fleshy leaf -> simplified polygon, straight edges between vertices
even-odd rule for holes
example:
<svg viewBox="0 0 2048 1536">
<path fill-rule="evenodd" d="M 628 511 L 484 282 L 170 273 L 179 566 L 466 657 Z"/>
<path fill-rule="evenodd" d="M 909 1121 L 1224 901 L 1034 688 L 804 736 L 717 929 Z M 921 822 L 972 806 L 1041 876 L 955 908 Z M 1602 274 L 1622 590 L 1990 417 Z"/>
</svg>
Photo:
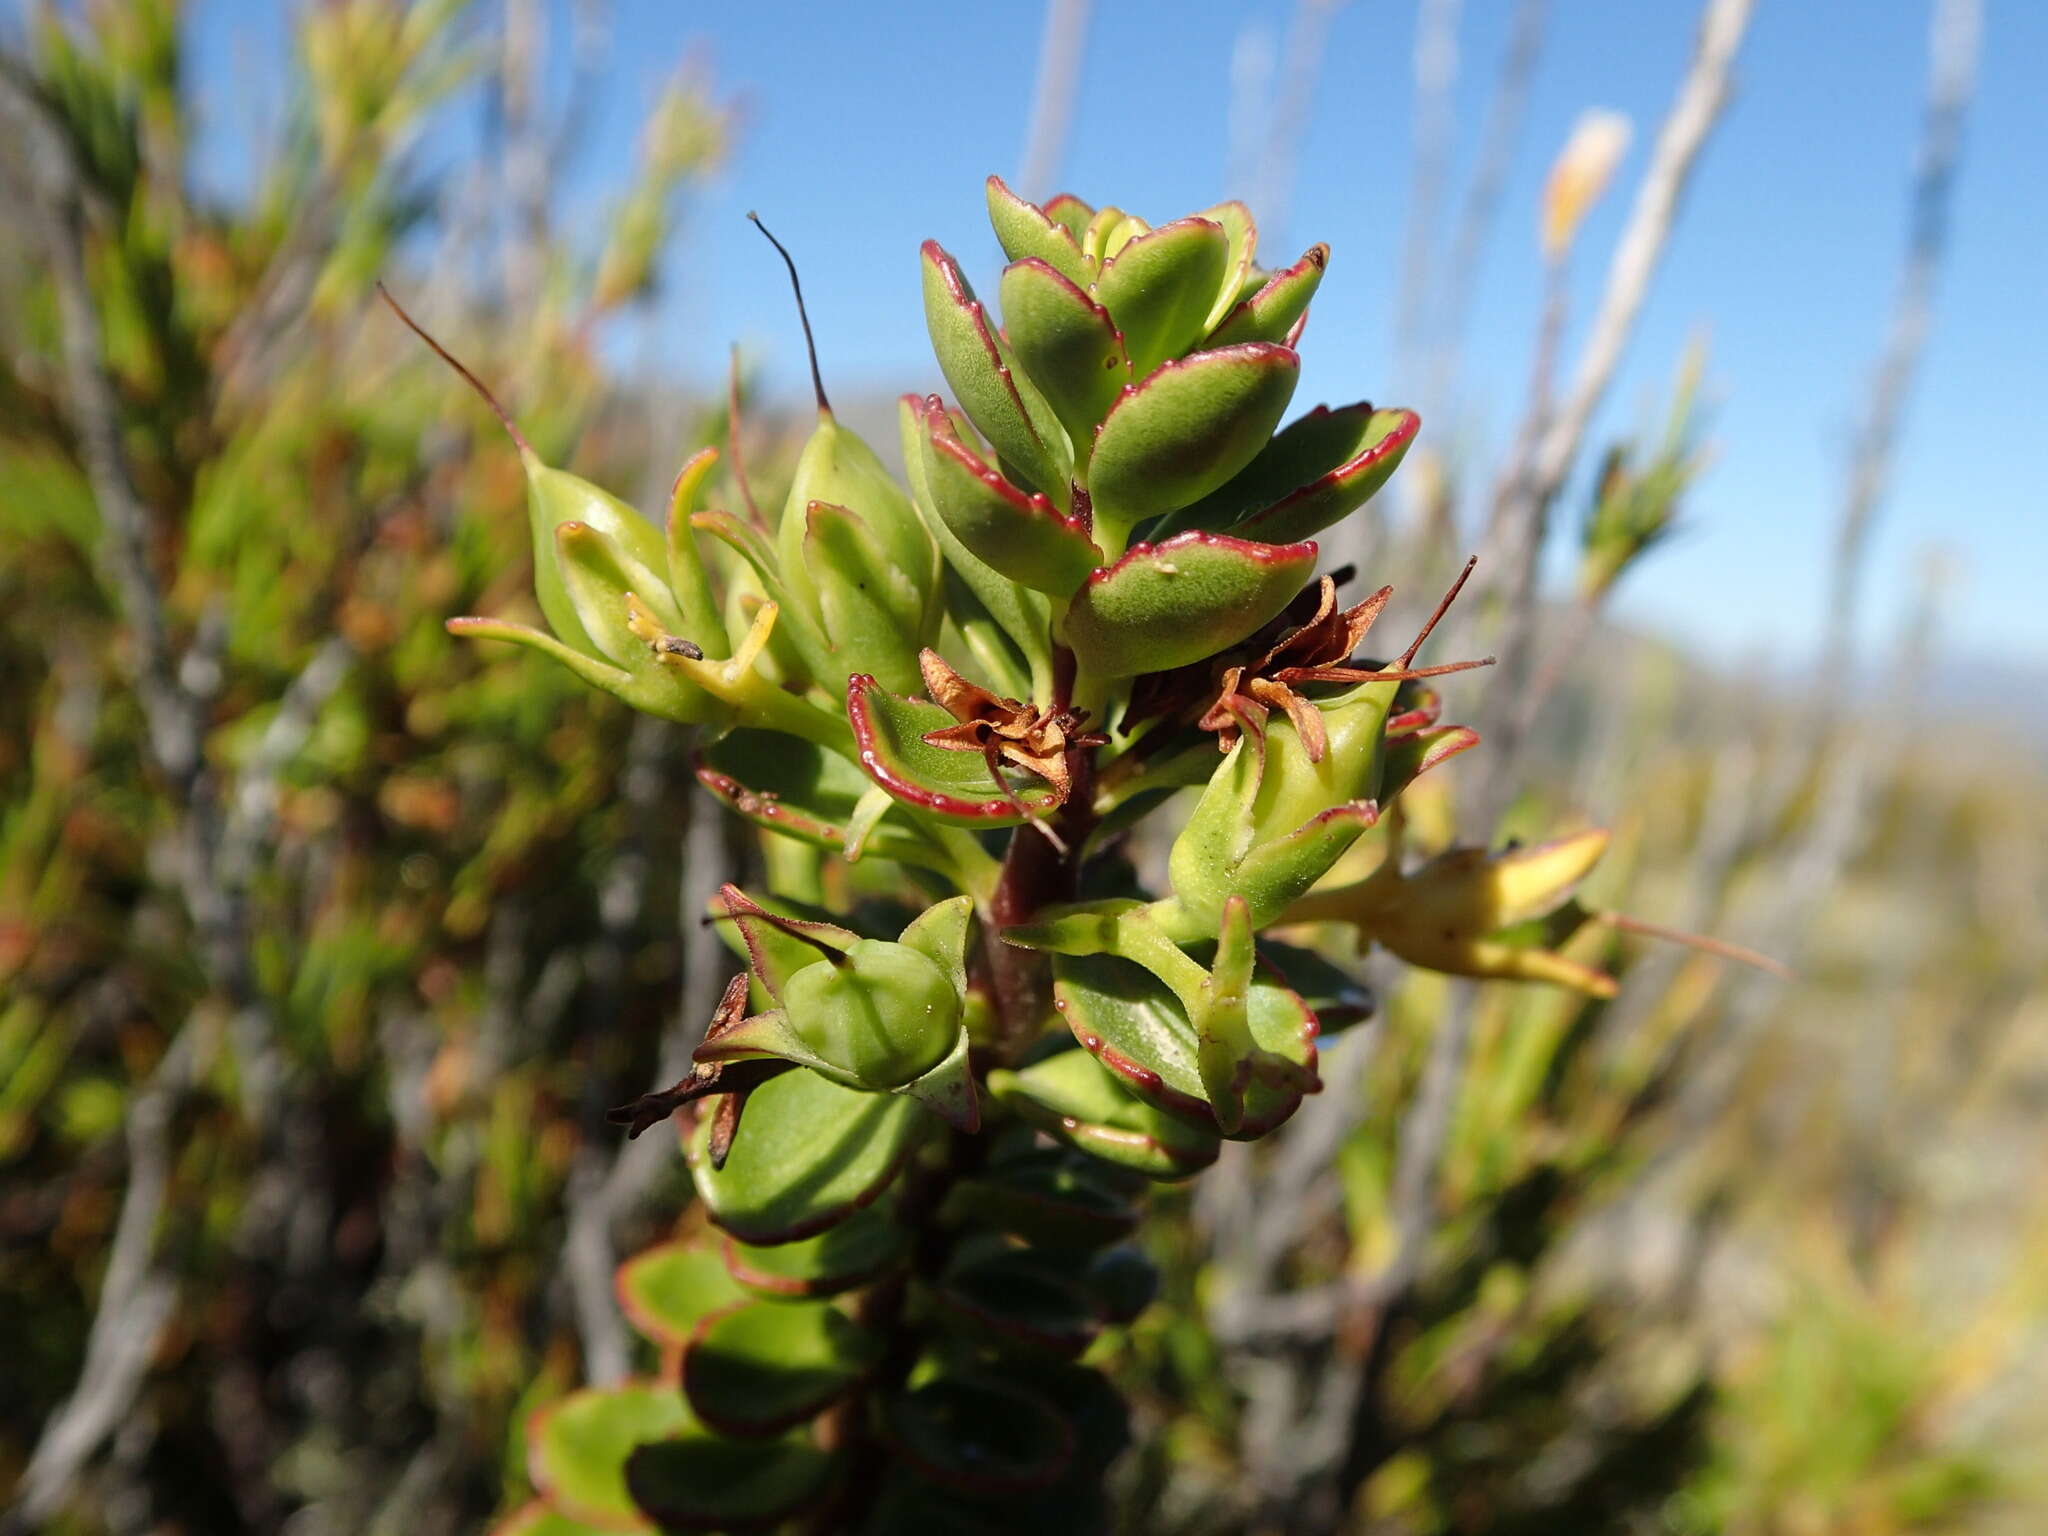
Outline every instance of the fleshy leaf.
<svg viewBox="0 0 2048 1536">
<path fill-rule="evenodd" d="M 1376 410 L 1364 402 L 1335 409 L 1319 406 L 1287 426 L 1235 479 L 1167 521 L 1161 528 L 1198 527 L 1233 531 L 1241 536 L 1272 540 L 1307 538 L 1343 519 L 1372 497 L 1395 471 L 1419 431 L 1420 417 L 1404 409 Z"/>
<path fill-rule="evenodd" d="M 1069 1050 L 1015 1072 L 996 1070 L 988 1075 L 989 1092 L 1032 1125 L 1097 1158 L 1155 1179 L 1185 1178 L 1214 1162 L 1221 1146 L 1214 1128 L 1203 1129 L 1133 1096 L 1086 1050 Z"/>
<path fill-rule="evenodd" d="M 1371 1019 L 1378 1009 L 1375 997 L 1367 983 L 1313 950 L 1263 937 L 1258 941 L 1259 962 L 1271 971 L 1279 984 L 1295 992 L 1318 1018 L 1318 1041 L 1328 1039 L 1346 1027 Z"/>
<path fill-rule="evenodd" d="M 962 1134 L 973 1135 L 981 1129 L 979 1099 L 970 1060 L 971 1041 L 966 1029 L 960 1029 L 947 1055 L 927 1071 L 892 1090 L 917 1102 Z"/>
<path fill-rule="evenodd" d="M 981 1342 L 999 1349 L 1051 1354 L 1068 1360 L 1080 1354 L 1100 1331 L 1100 1324 L 1081 1286 L 1046 1256 L 1031 1250 L 1011 1248 L 980 1256 L 952 1268 L 934 1291 L 934 1299 Z"/>
<path fill-rule="evenodd" d="M 1006 579 L 1061 597 L 1071 592 L 1103 558 L 1081 521 L 1060 513 L 1044 495 L 1024 493 L 987 464 L 956 436 L 942 413 L 927 414 L 928 434 L 921 446 L 926 491 L 941 520 L 967 550 Z M 900 692 L 915 686 L 914 682 L 897 686 Z"/>
<path fill-rule="evenodd" d="M 1160 1280 L 1159 1268 L 1135 1246 L 1125 1245 L 1102 1252 L 1090 1263 L 1086 1276 L 1086 1285 L 1099 1313 L 1112 1325 L 1126 1325 L 1137 1318 L 1157 1296 Z"/>
<path fill-rule="evenodd" d="M 1107 550 L 1122 541 L 1138 522 L 1182 508 L 1226 484 L 1259 454 L 1280 422 L 1298 380 L 1299 358 L 1289 348 L 1263 343 L 1248 343 L 1204 352 L 1159 366 L 1120 396 L 1097 431 L 1087 475 L 1098 539 Z"/>
<path fill-rule="evenodd" d="M 1222 225 L 1198 216 L 1175 220 L 1129 239 L 1097 273 L 1092 289 L 1095 300 L 1106 309 L 1123 338 L 1133 371 L 1141 378 L 1165 360 L 1185 352 L 1208 329 L 1206 320 L 1223 286 L 1229 266 L 1230 238 Z"/>
<path fill-rule="evenodd" d="M 773 1529 L 818 1504 L 827 1492 L 835 1461 L 828 1453 L 796 1438 L 773 1441 L 733 1441 L 704 1436 L 688 1436 L 641 1446 L 627 1459 L 626 1481 L 634 1502 L 665 1531 L 757 1531 Z"/>
<path fill-rule="evenodd" d="M 1206 320 L 1205 329 L 1213 329 L 1245 294 L 1254 276 L 1257 245 L 1257 229 L 1249 209 L 1240 201 L 1232 200 L 1203 211 L 1200 216 L 1222 225 L 1229 239 L 1229 256 L 1225 277 Z"/>
<path fill-rule="evenodd" d="M 723 1267 L 741 1288 L 770 1300 L 819 1299 L 864 1285 L 899 1263 L 907 1248 L 906 1232 L 885 1209 L 871 1206 L 822 1233 L 796 1242 L 771 1246 L 751 1246 L 728 1236 L 723 1242 Z"/>
<path fill-rule="evenodd" d="M 661 667 L 629 671 L 564 644 L 551 635 L 527 625 L 485 617 L 465 616 L 447 620 L 447 632 L 465 638 L 503 641 L 538 651 L 568 668 L 587 683 L 617 697 L 638 710 L 683 723 L 703 723 L 724 717 L 727 710 L 692 684 Z"/>
<path fill-rule="evenodd" d="M 1070 278 L 1043 260 L 1020 260 L 1006 269 L 999 284 L 1006 336 L 1021 365 L 1057 413 L 1081 455 L 1091 443 L 1093 430 L 1135 375 L 1122 336 L 1107 311 Z"/>
<path fill-rule="evenodd" d="M 884 1413 L 888 1432 L 900 1454 L 928 1480 L 969 1494 L 991 1496 L 1024 1492 L 1051 1484 L 1066 1467 L 1074 1451 L 1074 1435 L 1066 1419 L 1042 1398 L 1021 1388 L 996 1381 L 941 1378 L 889 1402 Z"/>
<path fill-rule="evenodd" d="M 1050 679 L 1050 602 L 1046 596 L 1005 579 L 969 551 L 938 515 L 924 477 L 924 438 L 934 427 L 930 417 L 947 415 L 937 396 L 904 395 L 899 402 L 900 439 L 906 473 L 919 511 L 943 552 L 948 604 L 969 643 L 974 644 L 974 619 L 960 599 L 962 587 L 972 596 L 1030 672 L 1034 683 L 1013 685 L 996 676 L 1003 668 L 991 667 L 991 681 L 1008 696 L 1023 697 L 1034 691 L 1037 679 Z M 954 422 L 954 433 L 965 441 L 965 426 Z"/>
<path fill-rule="evenodd" d="M 986 193 L 989 217 L 998 241 L 1010 261 L 1039 260 L 1074 284 L 1086 284 L 1091 273 L 1081 254 L 1077 236 L 1071 228 L 1049 216 L 1047 212 L 1016 195 L 997 175 L 987 178 Z M 1005 295 L 1004 306 L 1006 325 L 1015 340 L 1015 322 Z"/>
<path fill-rule="evenodd" d="M 1382 804 L 1390 804 L 1399 793 L 1423 773 L 1479 743 L 1480 738 L 1477 732 L 1466 726 L 1451 725 L 1426 728 L 1390 738 L 1387 745 L 1380 798 Z"/>
<path fill-rule="evenodd" d="M 914 1148 L 926 1121 L 914 1103 L 895 1095 L 866 1093 L 842 1087 L 809 1070 L 783 1072 L 752 1090 L 743 1122 L 722 1170 L 712 1168 L 706 1151 L 712 1116 L 702 1116 L 690 1142 L 692 1172 L 699 1193 L 717 1224 L 742 1241 L 767 1246 L 815 1235 L 854 1215 L 891 1185 Z"/>
<path fill-rule="evenodd" d="M 537 1500 L 513 1512 L 491 1528 L 486 1536 L 605 1536 L 604 1528 L 573 1520 Z"/>
<path fill-rule="evenodd" d="M 616 1271 L 615 1288 L 623 1311 L 635 1328 L 656 1345 L 680 1349 L 704 1317 L 741 1299 L 742 1294 L 716 1250 L 709 1242 L 673 1241 L 649 1249 L 628 1260 Z"/>
<path fill-rule="evenodd" d="M 881 1359 L 883 1341 L 826 1301 L 778 1304 L 751 1300 L 704 1319 L 683 1352 L 681 1367 L 682 1389 L 698 1419 L 717 1433 L 749 1439 L 777 1435 L 815 1416 L 860 1382 Z"/>
<path fill-rule="evenodd" d="M 1057 808 L 1058 794 L 1049 784 L 1034 780 L 1013 790 L 998 787 L 984 758 L 977 753 L 946 750 L 923 741 L 924 734 L 957 724 L 951 715 L 935 703 L 893 695 L 863 674 L 847 679 L 847 710 L 862 768 L 872 780 L 909 805 L 947 821 L 982 827 L 1014 825 Z"/>
<path fill-rule="evenodd" d="M 742 728 L 732 731 L 699 753 L 697 773 L 700 784 L 754 825 L 843 853 L 859 807 L 874 785 L 840 754 L 778 732 Z M 886 814 L 867 828 L 860 848 L 864 855 L 943 868 L 943 856 L 899 815 Z"/>
<path fill-rule="evenodd" d="M 1042 206 L 1048 218 L 1065 230 L 1073 237 L 1078 249 L 1083 236 L 1094 216 L 1094 208 L 1071 194 L 1061 193 L 1054 196 Z"/>
<path fill-rule="evenodd" d="M 1197 1029 L 1171 990 L 1143 967 L 1110 956 L 1054 957 L 1056 1003 L 1078 1041 L 1132 1093 L 1195 1124 L 1220 1129 L 1201 1076 Z M 1226 1134 L 1252 1140 L 1285 1121 L 1314 1082 L 1316 1019 L 1297 995 L 1275 984 L 1255 978 L 1248 1001 L 1248 1026 L 1257 1053 L 1244 1077 L 1242 1121 Z"/>
<path fill-rule="evenodd" d="M 731 883 L 724 885 L 712 903 L 714 916 L 731 921 L 743 944 L 751 971 L 772 1000 L 780 1005 L 790 977 L 824 957 L 825 948 L 845 954 L 860 939 L 858 934 L 834 924 L 792 916 L 759 903 Z"/>
<path fill-rule="evenodd" d="M 1056 416 L 1035 385 L 1021 375 L 1012 357 L 955 261 L 935 242 L 927 241 L 922 249 L 924 304 L 932 345 L 948 384 L 964 411 L 1005 462 L 1018 467 L 1037 488 L 1065 506 L 1072 460 L 1068 439 Z"/>
<path fill-rule="evenodd" d="M 537 1411 L 527 1423 L 528 1474 L 549 1505 L 572 1519 L 610 1529 L 635 1529 L 639 1514 L 627 1489 L 624 1464 L 636 1444 L 670 1439 L 693 1428 L 692 1416 L 680 1392 L 672 1385 L 650 1381 L 577 1391 Z"/>
<path fill-rule="evenodd" d="M 1157 545 L 1137 544 L 1112 567 L 1095 572 L 1072 599 L 1063 623 L 1063 635 L 1083 667 L 1109 677 L 1168 670 L 1200 660 L 1241 641 L 1279 614 L 1312 574 L 1317 554 L 1316 544 L 1268 545 L 1205 532 L 1189 532 Z"/>
<path fill-rule="evenodd" d="M 911 572 L 887 559 L 877 533 L 860 514 L 830 503 L 812 500 L 806 511 L 807 530 L 802 546 L 821 620 L 842 676 L 855 667 L 872 672 L 893 688 L 908 689 L 918 685 L 917 654 L 929 640 L 924 621 L 925 596 L 919 583 L 935 579 L 935 571 Z"/>
<path fill-rule="evenodd" d="M 604 657 L 633 672 L 654 665 L 646 643 L 633 634 L 626 621 L 625 593 L 653 593 L 652 599 L 643 598 L 667 631 L 680 632 L 682 626 L 664 577 L 630 559 L 619 545 L 590 524 L 572 520 L 557 526 L 555 537 L 561 579 L 587 634 Z"/>
<path fill-rule="evenodd" d="M 1094 1248 L 1118 1241 L 1134 1230 L 1138 1210 L 1109 1181 L 1092 1176 L 1086 1162 L 1063 1150 L 1010 1159 L 980 1175 L 957 1182 L 948 1198 L 948 1211 L 958 1221 L 1008 1233 L 1032 1243 L 1059 1248 Z"/>
<path fill-rule="evenodd" d="M 1302 319 L 1327 267 L 1330 254 L 1328 245 L 1316 244 L 1294 265 L 1271 275 L 1256 292 L 1237 302 L 1207 336 L 1203 345 L 1212 347 L 1255 341 L 1282 343 L 1292 346 L 1298 322 Z"/>
</svg>

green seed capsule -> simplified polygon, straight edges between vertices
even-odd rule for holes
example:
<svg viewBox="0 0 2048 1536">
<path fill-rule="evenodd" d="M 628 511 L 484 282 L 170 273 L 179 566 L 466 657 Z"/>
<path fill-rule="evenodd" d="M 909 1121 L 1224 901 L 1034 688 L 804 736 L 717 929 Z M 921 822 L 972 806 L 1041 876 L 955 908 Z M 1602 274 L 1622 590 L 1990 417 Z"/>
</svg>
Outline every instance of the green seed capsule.
<svg viewBox="0 0 2048 1536">
<path fill-rule="evenodd" d="M 793 974 L 785 985 L 783 1002 L 791 1029 L 821 1058 L 876 1091 L 899 1087 L 935 1067 L 956 1044 L 960 1023 L 960 997 L 938 964 L 905 944 L 876 940 L 857 940 L 842 957 L 823 959 Z"/>
</svg>

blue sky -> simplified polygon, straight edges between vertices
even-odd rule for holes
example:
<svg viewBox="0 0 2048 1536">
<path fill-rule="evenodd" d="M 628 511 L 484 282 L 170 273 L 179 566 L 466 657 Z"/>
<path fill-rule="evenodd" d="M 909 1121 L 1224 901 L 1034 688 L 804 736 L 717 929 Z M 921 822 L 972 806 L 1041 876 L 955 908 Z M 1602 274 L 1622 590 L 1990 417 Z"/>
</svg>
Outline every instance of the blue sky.
<svg viewBox="0 0 2048 1536">
<path fill-rule="evenodd" d="M 1689 527 L 1624 588 L 1619 611 L 1726 662 L 1811 655 L 1846 446 L 1867 389 L 1902 258 L 1907 183 L 1925 94 L 1927 10 L 1924 0 L 1760 0 L 1738 71 L 1738 93 L 1697 173 L 1663 269 L 1593 437 L 1644 419 L 1695 328 L 1710 332 L 1715 463 L 1689 505 Z M 612 0 L 610 77 L 566 170 L 570 203 L 593 217 L 628 164 L 638 118 L 677 57 L 697 45 L 747 104 L 739 148 L 667 258 L 674 280 L 648 332 L 622 343 L 689 375 L 712 378 L 734 338 L 761 356 L 770 388 L 799 392 L 802 346 L 780 269 L 742 216 L 757 207 L 801 261 L 828 383 L 848 389 L 933 387 L 914 270 L 918 241 L 935 235 L 987 284 L 999 260 L 981 212 L 981 177 L 1019 162 L 1043 14 L 1038 4 L 809 4 L 772 0 L 715 6 Z M 2048 662 L 2048 485 L 2035 436 L 2048 346 L 2048 101 L 2037 76 L 2048 51 L 2048 5 L 1989 0 L 1985 47 L 1935 328 L 1873 550 L 1868 634 L 1894 624 L 1930 546 L 1954 553 L 1963 577 L 1947 626 L 1955 652 Z M 1269 258 L 1326 239 L 1336 251 L 1307 333 L 1300 405 L 1362 398 L 1400 404 L 1416 384 L 1393 376 L 1395 300 L 1407 221 L 1414 0 L 1354 0 L 1335 14 L 1285 227 L 1263 231 Z M 1616 188 L 1582 231 L 1574 275 L 1575 318 L 1586 319 L 1645 154 L 1688 56 L 1698 7 L 1680 0 L 1556 0 L 1511 188 L 1483 268 L 1462 371 L 1471 423 L 1497 449 L 1519 411 L 1540 298 L 1534 210 L 1544 170 L 1582 108 L 1609 106 L 1635 119 L 1635 141 Z M 1290 0 L 1098 0 L 1061 185 L 1165 220 L 1242 189 L 1227 187 L 1232 50 L 1249 31 L 1284 39 Z M 222 84 L 214 154 L 231 162 L 247 96 L 225 84 L 276 49 L 278 7 L 253 0 L 197 0 L 194 63 Z M 1508 0 L 1467 0 L 1459 42 L 1457 187 L 1462 185 L 1513 7 Z M 1576 524 L 1576 492 L 1559 519 Z"/>
</svg>

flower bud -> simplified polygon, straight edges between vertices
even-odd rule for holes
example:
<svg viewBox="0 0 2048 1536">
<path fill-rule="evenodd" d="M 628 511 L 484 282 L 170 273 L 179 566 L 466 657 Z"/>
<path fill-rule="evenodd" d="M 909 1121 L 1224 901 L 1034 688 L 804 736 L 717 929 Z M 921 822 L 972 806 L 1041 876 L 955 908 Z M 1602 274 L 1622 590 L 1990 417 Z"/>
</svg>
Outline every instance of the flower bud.
<svg viewBox="0 0 2048 1536">
<path fill-rule="evenodd" d="M 1219 766 L 1169 854 L 1169 876 L 1177 910 L 1160 918 L 1178 940 L 1214 935 L 1229 897 L 1242 896 L 1249 904 L 1253 927 L 1267 926 L 1310 887 L 1377 818 L 1385 751 L 1384 726 L 1399 683 L 1362 683 L 1335 700 L 1318 703 L 1327 741 L 1319 761 L 1312 759 L 1289 719 L 1279 715 L 1268 724 L 1263 745 L 1242 739 Z"/>
<path fill-rule="evenodd" d="M 875 1090 L 897 1088 L 937 1066 L 954 1047 L 959 1033 L 961 1004 L 953 983 L 934 960 L 902 943 L 863 939 L 853 942 L 843 954 L 826 957 L 792 974 L 784 985 L 784 1004 L 791 1030 L 821 1059 Z"/>
</svg>

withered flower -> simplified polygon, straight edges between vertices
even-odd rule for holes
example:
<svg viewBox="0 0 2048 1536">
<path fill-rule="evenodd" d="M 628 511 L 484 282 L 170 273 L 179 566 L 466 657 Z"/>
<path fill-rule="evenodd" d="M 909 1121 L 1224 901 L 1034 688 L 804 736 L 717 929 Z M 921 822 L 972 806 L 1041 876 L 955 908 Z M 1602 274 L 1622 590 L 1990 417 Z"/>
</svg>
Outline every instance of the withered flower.
<svg viewBox="0 0 2048 1536">
<path fill-rule="evenodd" d="M 1078 732 L 1086 712 L 1064 708 L 1044 709 L 1000 696 L 962 677 L 931 649 L 920 653 L 920 668 L 930 696 L 960 723 L 926 733 L 922 739 L 932 747 L 981 753 L 998 785 L 1003 783 L 1000 767 L 1007 762 L 1051 783 L 1063 803 L 1072 789 L 1067 756 L 1069 748 L 1100 746 L 1107 739 L 1100 734 Z"/>
<path fill-rule="evenodd" d="M 737 1130 L 748 1094 L 763 1081 L 792 1069 L 790 1062 L 771 1059 L 745 1059 L 736 1061 L 700 1063 L 670 1088 L 642 1095 L 630 1103 L 607 1111 L 609 1122 L 626 1126 L 631 1139 L 696 1101 L 718 1095 L 707 1154 L 713 1167 L 722 1169 Z M 706 1043 L 735 1028 L 746 1015 L 749 997 L 749 975 L 744 971 L 732 977 L 706 1029 Z"/>
<path fill-rule="evenodd" d="M 1321 761 L 1328 743 L 1321 713 L 1298 690 L 1301 685 L 1410 680 L 1444 675 L 1491 664 L 1491 657 L 1424 668 L 1410 667 L 1417 652 L 1460 591 L 1473 567 L 1469 562 L 1410 645 L 1391 669 L 1354 664 L 1352 656 L 1392 596 L 1392 586 L 1384 586 L 1350 609 L 1337 609 L 1335 579 L 1323 576 L 1311 617 L 1291 627 L 1283 615 L 1281 634 L 1255 659 L 1233 663 L 1219 670 L 1196 725 L 1217 734 L 1219 750 L 1227 753 L 1247 731 L 1260 742 L 1271 709 L 1285 710 L 1312 763 Z"/>
</svg>

